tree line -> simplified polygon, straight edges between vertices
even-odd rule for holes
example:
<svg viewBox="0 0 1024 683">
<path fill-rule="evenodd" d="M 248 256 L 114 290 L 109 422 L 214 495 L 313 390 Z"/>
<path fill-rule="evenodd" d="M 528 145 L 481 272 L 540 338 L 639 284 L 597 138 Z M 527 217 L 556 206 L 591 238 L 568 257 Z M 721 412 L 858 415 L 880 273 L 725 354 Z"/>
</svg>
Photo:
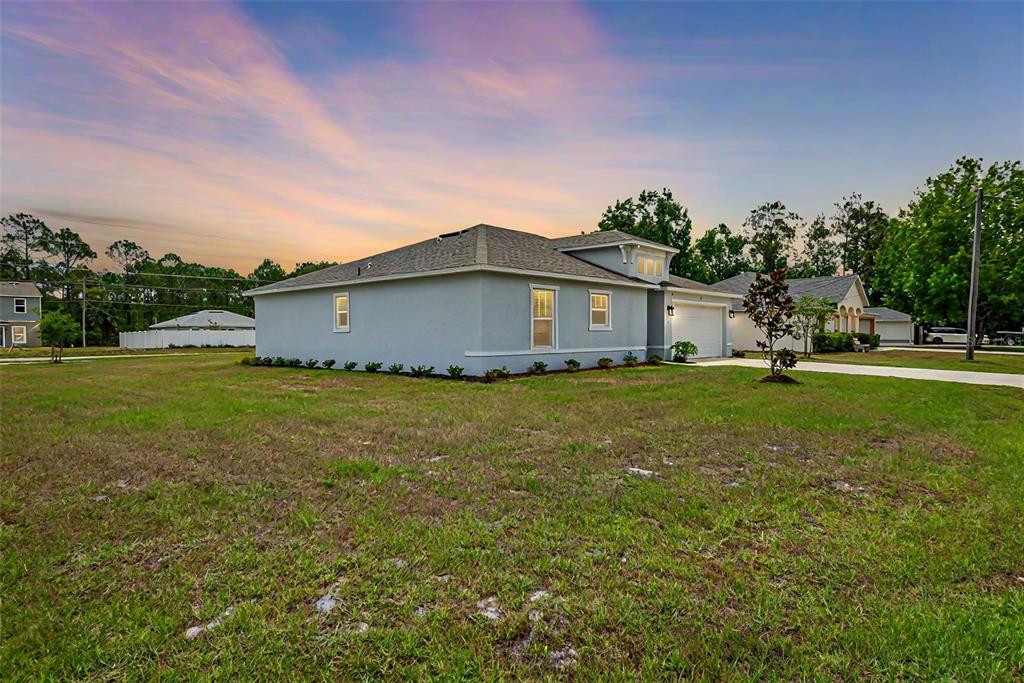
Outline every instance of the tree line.
<svg viewBox="0 0 1024 683">
<path fill-rule="evenodd" d="M 978 309 L 979 331 L 1024 328 L 1024 171 L 1019 160 L 984 165 L 981 159 L 962 157 L 947 171 L 926 179 L 907 206 L 890 216 L 878 203 L 853 192 L 836 202 L 830 215 L 817 215 L 809 222 L 780 201 L 767 202 L 752 209 L 738 230 L 721 223 L 694 241 L 688 211 L 668 189 L 641 192 L 638 197 L 618 201 L 606 209 L 597 227 L 602 230 L 616 229 L 672 246 L 680 250 L 671 265 L 671 274 L 710 284 L 747 271 L 769 274 L 783 267 L 791 278 L 856 274 L 861 277 L 873 305 L 884 305 L 909 313 L 918 324 L 965 324 L 972 252 L 975 193 L 980 186 L 984 193 L 979 305 Z"/>
<path fill-rule="evenodd" d="M 598 225 L 601 230 L 617 229 L 680 249 L 670 268 L 673 274 L 710 284 L 745 271 L 768 273 L 787 267 L 789 278 L 855 273 L 861 276 L 873 305 L 886 305 L 911 314 L 921 324 L 964 324 L 969 283 L 975 191 L 980 186 L 985 192 L 979 313 L 979 329 L 1020 329 L 1024 324 L 1024 173 L 1018 160 L 984 166 L 981 160 L 964 157 L 942 174 L 927 179 L 908 205 L 892 216 L 875 202 L 854 193 L 839 199 L 830 215 L 816 215 L 809 223 L 780 201 L 767 202 L 751 210 L 738 230 L 721 223 L 693 241 L 691 218 L 669 189 L 641 192 L 638 197 L 617 201 L 606 209 Z M 335 265 L 328 261 L 299 263 L 289 272 L 268 257 L 247 276 L 235 270 L 185 261 L 174 252 L 155 258 L 133 240 L 117 240 L 104 251 L 116 268 L 102 272 L 90 268 L 98 254 L 71 228 L 53 229 L 35 216 L 22 213 L 4 216 L 0 258 L 0 278 L 35 282 L 44 294 L 44 310 L 58 308 L 80 321 L 83 301 L 89 344 L 117 344 L 117 332 L 144 329 L 153 323 L 211 307 L 253 315 L 253 300 L 241 295 L 245 290 Z"/>
<path fill-rule="evenodd" d="M 60 310 L 80 322 L 84 301 L 87 342 L 91 345 L 117 345 L 118 332 L 143 329 L 154 323 L 205 309 L 221 309 L 253 316 L 253 301 L 241 294 L 248 289 L 314 271 L 335 264 L 327 261 L 299 263 L 289 272 L 268 257 L 247 276 L 235 270 L 185 261 L 173 252 L 154 258 L 141 246 L 130 240 L 117 240 L 107 247 L 105 254 L 115 265 L 116 269 L 99 271 L 89 267 L 99 255 L 78 233 L 66 227 L 55 230 L 40 219 L 24 212 L 0 218 L 4 233 L 0 245 L 0 276 L 5 280 L 33 281 L 43 293 L 43 310 Z"/>
</svg>

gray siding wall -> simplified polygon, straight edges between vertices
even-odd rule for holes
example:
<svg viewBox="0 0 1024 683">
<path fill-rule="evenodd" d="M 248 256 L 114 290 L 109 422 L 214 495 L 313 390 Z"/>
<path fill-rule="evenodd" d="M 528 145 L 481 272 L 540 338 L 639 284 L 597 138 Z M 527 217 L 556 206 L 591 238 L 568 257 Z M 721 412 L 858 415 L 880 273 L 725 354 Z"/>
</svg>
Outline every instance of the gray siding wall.
<svg viewBox="0 0 1024 683">
<path fill-rule="evenodd" d="M 663 262 L 662 276 L 642 275 L 637 272 L 636 258 L 638 251 L 630 246 L 626 249 L 627 263 L 623 264 L 622 251 L 619 246 L 611 246 L 599 248 L 576 250 L 567 253 L 575 257 L 614 272 L 656 284 L 660 283 L 668 279 L 670 263 L 674 255 L 651 247 L 642 247 L 640 252 L 647 256 L 661 257 Z"/>
<path fill-rule="evenodd" d="M 444 372 L 450 363 L 466 367 L 464 351 L 480 347 L 481 275 L 476 273 L 416 278 L 255 296 L 256 355 L 325 359 L 335 359 L 339 368 L 345 361 L 357 361 L 360 370 L 366 362 L 381 361 L 385 367 L 394 362 L 403 363 L 407 369 L 414 365 L 434 366 L 436 372 Z M 334 332 L 334 293 L 349 292 L 350 332 Z"/>
<path fill-rule="evenodd" d="M 255 296 L 257 355 L 323 359 L 334 358 L 339 366 L 350 360 L 358 362 L 360 370 L 367 361 L 381 361 L 385 367 L 394 362 L 403 363 L 407 371 L 413 365 L 433 365 L 436 372 L 444 372 L 450 363 L 464 367 L 467 374 L 479 375 L 489 369 L 505 366 L 512 372 L 524 372 L 537 359 L 548 363 L 551 369 L 563 369 L 565 359 L 576 358 L 585 367 L 594 366 L 598 358 L 609 356 L 619 363 L 628 351 L 644 360 L 647 330 L 647 289 L 606 284 L 486 272 L 418 278 Z M 531 284 L 556 288 L 557 349 L 531 350 Z M 612 331 L 590 331 L 589 290 L 610 291 Z M 348 291 L 350 299 L 350 332 L 334 332 L 334 294 Z"/>
<path fill-rule="evenodd" d="M 481 346 L 470 351 L 482 370 L 504 366 L 513 372 L 524 372 L 536 359 L 548 363 L 550 369 L 564 369 L 564 361 L 570 358 L 578 359 L 584 367 L 594 366 L 600 357 L 610 357 L 618 364 L 627 352 L 631 352 L 641 360 L 645 359 L 647 326 L 647 290 L 636 287 L 624 287 L 610 283 L 593 283 L 537 277 L 487 273 L 483 279 L 483 321 Z M 557 330 L 556 349 L 531 351 L 531 285 L 557 288 L 556 310 Z M 590 289 L 610 292 L 611 330 L 590 331 Z"/>
<path fill-rule="evenodd" d="M 13 346 L 13 335 L 11 327 L 23 324 L 26 328 L 27 344 L 24 346 L 37 347 L 41 344 L 38 328 L 38 322 L 41 317 L 41 297 L 26 297 L 26 313 L 14 313 L 14 302 L 16 297 L 0 296 L 0 326 L 4 327 L 3 342 L 5 347 Z"/>
<path fill-rule="evenodd" d="M 0 296 L 0 321 L 7 322 L 23 321 L 28 322 L 33 322 L 38 321 L 41 317 L 41 299 L 38 297 L 25 297 L 26 301 L 26 313 L 14 313 L 14 306 L 15 298 L 22 298 L 16 297 Z"/>
</svg>

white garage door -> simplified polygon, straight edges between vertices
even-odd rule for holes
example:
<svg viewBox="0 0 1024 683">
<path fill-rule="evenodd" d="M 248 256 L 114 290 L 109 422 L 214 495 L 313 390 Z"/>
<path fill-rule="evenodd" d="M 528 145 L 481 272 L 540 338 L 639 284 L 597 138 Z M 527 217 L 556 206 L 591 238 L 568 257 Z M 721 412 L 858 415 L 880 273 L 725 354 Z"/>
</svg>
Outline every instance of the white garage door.
<svg viewBox="0 0 1024 683">
<path fill-rule="evenodd" d="M 684 340 L 694 342 L 698 349 L 698 357 L 717 357 L 723 354 L 723 329 L 724 307 L 710 306 L 689 305 L 681 301 L 677 300 L 673 302 L 674 308 L 674 315 L 672 319 L 673 342 Z"/>
</svg>

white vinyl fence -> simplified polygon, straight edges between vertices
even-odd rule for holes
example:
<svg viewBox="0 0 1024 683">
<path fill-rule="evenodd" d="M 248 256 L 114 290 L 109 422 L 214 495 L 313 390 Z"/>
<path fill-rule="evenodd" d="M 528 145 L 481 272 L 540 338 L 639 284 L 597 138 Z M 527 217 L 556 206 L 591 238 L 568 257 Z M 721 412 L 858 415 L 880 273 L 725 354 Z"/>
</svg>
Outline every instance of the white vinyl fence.
<svg viewBox="0 0 1024 683">
<path fill-rule="evenodd" d="M 255 346 L 255 329 L 207 330 L 168 329 L 166 330 L 150 330 L 119 333 L 119 344 L 121 348 L 142 349 L 168 348 L 172 345 L 180 347 L 191 346 Z"/>
</svg>

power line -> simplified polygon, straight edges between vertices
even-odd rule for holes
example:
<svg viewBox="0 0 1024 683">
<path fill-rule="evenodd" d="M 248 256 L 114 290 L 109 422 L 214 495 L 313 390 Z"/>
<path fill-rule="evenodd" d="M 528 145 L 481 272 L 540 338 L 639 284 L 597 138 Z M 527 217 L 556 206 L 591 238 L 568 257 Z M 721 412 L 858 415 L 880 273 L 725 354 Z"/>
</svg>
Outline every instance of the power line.
<svg viewBox="0 0 1024 683">
<path fill-rule="evenodd" d="M 191 275 L 168 273 L 155 273 L 142 271 L 138 272 L 127 273 L 128 276 L 140 277 L 144 276 L 157 277 L 173 277 L 193 279 L 219 280 L 232 281 L 242 281 L 264 283 L 271 283 L 278 282 L 278 280 L 263 280 L 245 277 L 237 277 L 237 278 L 217 276 Z M 87 272 L 93 274 L 94 277 L 102 277 L 103 274 L 98 274 L 88 268 L 80 268 L 69 269 L 65 272 Z M 38 264 L 27 264 L 11 262 L 0 262 L 0 265 L 7 265 L 17 267 L 38 267 Z"/>
</svg>

